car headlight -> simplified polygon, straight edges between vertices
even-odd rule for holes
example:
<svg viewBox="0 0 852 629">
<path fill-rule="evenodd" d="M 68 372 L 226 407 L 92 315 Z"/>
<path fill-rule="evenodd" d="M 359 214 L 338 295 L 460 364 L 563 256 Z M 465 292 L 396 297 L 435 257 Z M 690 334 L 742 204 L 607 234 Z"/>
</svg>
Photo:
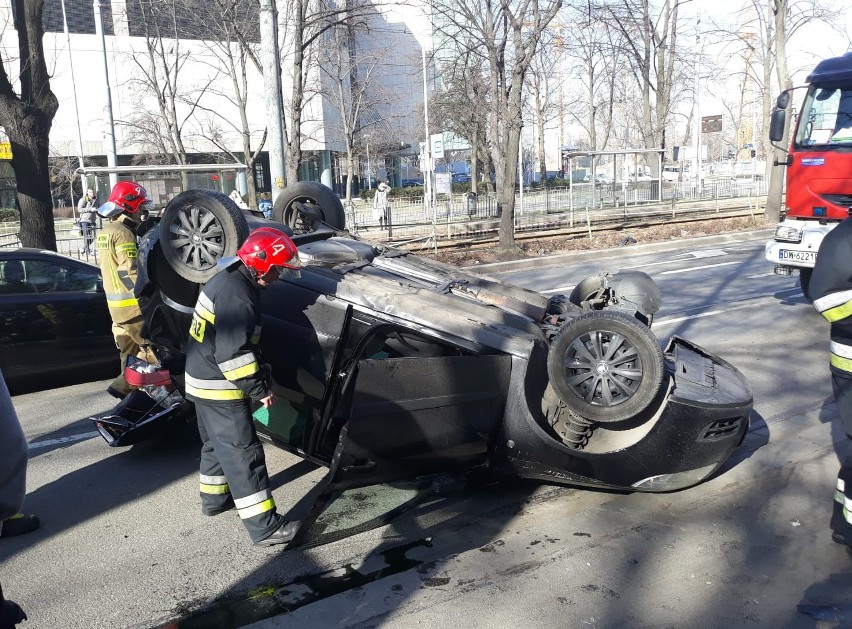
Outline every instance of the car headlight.
<svg viewBox="0 0 852 629">
<path fill-rule="evenodd" d="M 636 490 L 660 492 L 665 491 L 671 491 L 691 486 L 697 484 L 709 475 L 717 467 L 717 463 L 703 467 L 676 473 L 658 475 L 646 478 L 631 485 Z"/>
<path fill-rule="evenodd" d="M 785 225 L 778 225 L 775 230 L 774 239 L 778 241 L 793 242 L 801 242 L 802 237 L 802 233 L 799 228 Z"/>
</svg>

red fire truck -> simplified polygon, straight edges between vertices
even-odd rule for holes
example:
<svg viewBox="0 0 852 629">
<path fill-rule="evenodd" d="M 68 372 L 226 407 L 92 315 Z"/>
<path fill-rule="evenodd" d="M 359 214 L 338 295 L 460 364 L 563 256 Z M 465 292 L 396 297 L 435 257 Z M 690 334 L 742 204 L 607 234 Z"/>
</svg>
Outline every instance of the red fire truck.
<svg viewBox="0 0 852 629">
<path fill-rule="evenodd" d="M 775 274 L 790 275 L 798 269 L 803 295 L 809 299 L 808 288 L 819 247 L 825 235 L 852 212 L 852 51 L 842 56 L 821 61 L 808 76 L 807 93 L 799 113 L 786 160 L 786 201 L 781 223 L 776 226 L 774 238 L 766 243 L 765 258 L 775 264 Z M 770 139 L 776 143 L 783 138 L 785 115 L 791 91 L 787 90 L 779 95 L 770 125 Z"/>
</svg>

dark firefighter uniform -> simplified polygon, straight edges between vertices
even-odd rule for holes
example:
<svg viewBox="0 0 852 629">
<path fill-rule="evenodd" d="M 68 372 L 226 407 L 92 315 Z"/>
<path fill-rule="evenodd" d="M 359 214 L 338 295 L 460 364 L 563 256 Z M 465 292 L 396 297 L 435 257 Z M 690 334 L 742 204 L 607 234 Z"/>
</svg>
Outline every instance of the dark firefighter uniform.
<svg viewBox="0 0 852 629">
<path fill-rule="evenodd" d="M 831 324 L 830 363 L 834 396 L 843 428 L 848 438 L 852 439 L 852 218 L 843 221 L 829 232 L 821 244 L 810 284 L 809 292 L 818 311 Z M 847 445 L 842 458 L 834 496 L 834 507 L 830 525 L 834 540 L 852 546 L 852 440 Z"/>
<path fill-rule="evenodd" d="M 144 342 L 141 334 L 143 319 L 139 304 L 133 292 L 137 276 L 137 246 L 134 232 L 135 224 L 129 217 L 122 215 L 108 223 L 98 235 L 96 244 L 105 293 L 112 322 L 112 331 L 117 346 L 120 352 L 121 372 L 111 384 L 109 388 L 125 396 L 131 389 L 124 377 L 124 370 L 128 356 L 132 355 L 155 364 L 157 359 L 142 346 Z"/>
<path fill-rule="evenodd" d="M 286 521 L 278 512 L 270 490 L 263 449 L 257 437 L 250 413 L 249 400 L 267 397 L 270 391 L 259 362 L 257 346 L 260 337 L 261 321 L 258 286 L 243 262 L 235 262 L 212 277 L 201 292 L 194 310 L 187 350 L 185 385 L 187 397 L 195 403 L 200 433 L 203 442 L 200 467 L 200 490 L 203 514 L 214 515 L 235 506 L 253 542 L 266 539 Z"/>
</svg>

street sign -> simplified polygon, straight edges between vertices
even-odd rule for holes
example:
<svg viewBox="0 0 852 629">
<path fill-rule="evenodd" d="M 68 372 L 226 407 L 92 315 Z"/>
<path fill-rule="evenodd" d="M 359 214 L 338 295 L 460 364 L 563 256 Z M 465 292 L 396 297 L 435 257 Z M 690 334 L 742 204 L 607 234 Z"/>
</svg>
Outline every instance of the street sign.
<svg viewBox="0 0 852 629">
<path fill-rule="evenodd" d="M 721 132 L 722 130 L 722 115 L 714 115 L 710 116 L 703 116 L 701 119 L 701 129 L 702 133 Z"/>
<path fill-rule="evenodd" d="M 11 144 L 10 142 L 0 142 L 0 159 L 8 160 L 12 160 L 12 155 Z"/>
<path fill-rule="evenodd" d="M 443 133 L 439 134 L 435 134 L 431 135 L 431 150 L 433 159 L 440 159 L 444 158 L 444 150 Z"/>
<path fill-rule="evenodd" d="M 452 173 L 435 173 L 435 190 L 437 194 L 452 194 Z"/>
</svg>

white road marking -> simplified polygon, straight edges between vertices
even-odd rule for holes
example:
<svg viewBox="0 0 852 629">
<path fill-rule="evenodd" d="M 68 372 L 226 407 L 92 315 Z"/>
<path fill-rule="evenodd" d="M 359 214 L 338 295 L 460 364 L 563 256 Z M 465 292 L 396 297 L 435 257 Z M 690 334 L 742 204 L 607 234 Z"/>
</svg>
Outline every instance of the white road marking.
<svg viewBox="0 0 852 629">
<path fill-rule="evenodd" d="M 747 276 L 746 275 L 746 279 L 753 279 L 777 275 L 773 272 L 768 272 L 766 273 L 758 274 Z"/>
<path fill-rule="evenodd" d="M 683 269 L 679 269 L 660 272 L 659 275 L 681 273 L 704 269 L 711 268 L 719 267 L 728 265 L 739 264 L 741 261 L 729 261 L 729 262 L 693 267 Z"/>
<path fill-rule="evenodd" d="M 753 301 L 749 300 L 737 304 L 725 309 L 709 311 L 692 315 L 659 320 L 653 319 L 653 327 L 655 328 L 681 322 L 684 321 L 722 314 L 745 308 L 753 307 Z M 800 293 L 797 287 L 792 289 L 785 289 L 775 293 L 776 297 L 785 293 Z"/>
<path fill-rule="evenodd" d="M 33 450 L 78 441 L 100 436 L 99 432 L 95 431 L 93 432 L 83 433 L 49 440 L 31 443 L 27 446 L 29 450 Z"/>
<path fill-rule="evenodd" d="M 572 284 L 571 286 L 557 287 L 557 288 L 540 291 L 544 294 L 549 293 L 554 293 L 567 292 L 576 287 Z"/>
<path fill-rule="evenodd" d="M 715 310 L 697 314 L 659 321 L 653 321 L 653 327 L 658 327 L 689 320 L 720 314 L 727 312 L 726 310 Z"/>
<path fill-rule="evenodd" d="M 728 255 L 727 251 L 721 250 L 701 250 L 699 251 L 694 251 L 689 253 L 695 258 L 703 258 L 716 257 Z"/>
</svg>

